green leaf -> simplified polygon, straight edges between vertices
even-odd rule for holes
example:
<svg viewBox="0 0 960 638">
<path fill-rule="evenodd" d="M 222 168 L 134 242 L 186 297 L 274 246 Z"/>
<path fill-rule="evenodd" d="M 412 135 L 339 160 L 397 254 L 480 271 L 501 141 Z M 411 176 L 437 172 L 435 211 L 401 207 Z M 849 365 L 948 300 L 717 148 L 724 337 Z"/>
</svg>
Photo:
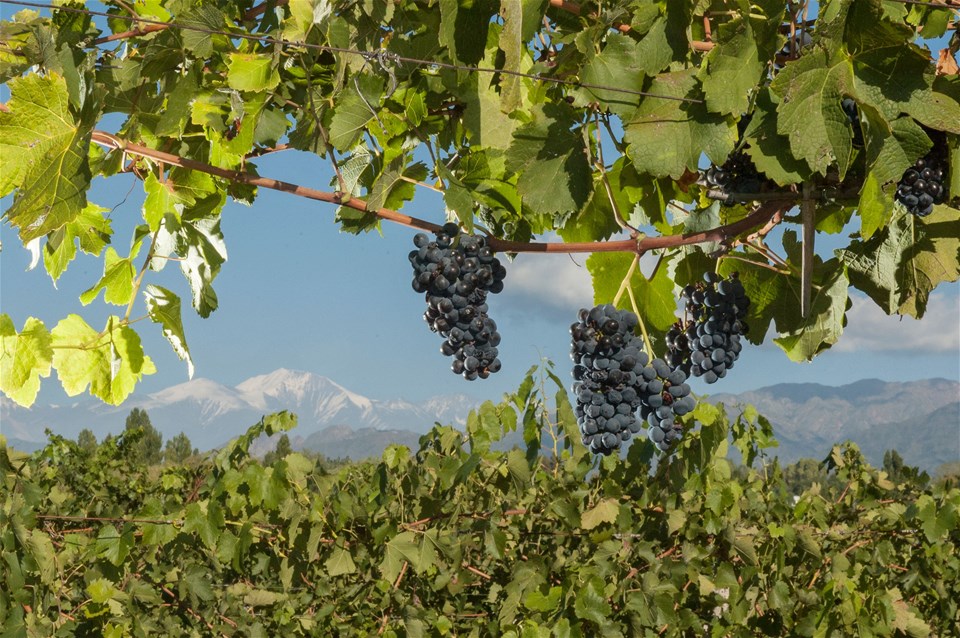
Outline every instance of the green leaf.
<svg viewBox="0 0 960 638">
<path fill-rule="evenodd" d="M 525 71 L 522 65 L 529 60 L 529 53 L 526 46 L 532 33 L 528 26 L 525 32 L 524 25 L 533 21 L 535 25 L 542 13 L 543 0 L 500 0 L 503 23 L 499 38 L 499 47 L 504 55 L 503 69 L 517 73 Z M 502 77 L 500 82 L 501 94 L 501 110 L 507 114 L 521 106 L 523 98 L 522 87 L 522 79 L 516 75 L 507 75 Z"/>
<path fill-rule="evenodd" d="M 376 115 L 373 109 L 378 109 L 383 89 L 383 80 L 377 76 L 366 74 L 353 75 L 337 101 L 329 129 L 330 143 L 338 150 L 344 152 L 352 148 L 356 143 L 365 127 Z"/>
<path fill-rule="evenodd" d="M 810 175 L 810 167 L 802 160 L 798 159 L 791 151 L 789 137 L 778 132 L 777 127 L 777 112 L 779 101 L 767 86 L 758 92 L 750 122 L 743 133 L 748 143 L 744 150 L 754 163 L 759 171 L 780 185 L 799 183 Z"/>
<path fill-rule="evenodd" d="M 439 4 L 441 19 L 439 34 L 440 43 L 447 48 L 450 59 L 465 65 L 476 65 L 483 58 L 490 22 L 489 3 L 482 0 L 471 2 L 461 2 L 457 0 L 440 0 Z"/>
<path fill-rule="evenodd" d="M 3 169 L 0 173 L 0 198 L 19 188 L 13 202 L 4 215 L 18 230 L 24 244 L 54 231 L 74 220 L 87 205 L 86 194 L 91 178 L 88 160 L 90 126 L 85 122 L 79 122 L 70 111 L 66 83 L 62 76 L 51 73 L 44 76 L 33 74 L 11 80 L 9 84 L 11 95 L 7 111 L 0 111 L 0 155 L 3 159 Z"/>
<path fill-rule="evenodd" d="M 520 127 L 514 132 L 513 141 L 507 153 L 506 169 L 518 175 L 517 189 L 523 200 L 523 204 L 536 214 L 550 215 L 557 213 L 578 212 L 586 203 L 592 189 L 591 169 L 587 159 L 585 145 L 572 110 L 568 108 L 548 106 L 542 110 L 537 110 L 533 121 Z"/>
<path fill-rule="evenodd" d="M 335 547 L 330 557 L 324 562 L 327 572 L 327 574 L 332 577 L 354 573 L 358 570 L 349 551 L 339 546 Z"/>
<path fill-rule="evenodd" d="M 206 510 L 198 503 L 190 503 L 185 509 L 182 532 L 187 534 L 196 533 L 203 545 L 209 549 L 215 549 L 219 531 L 212 521 Z"/>
<path fill-rule="evenodd" d="M 130 552 L 134 544 L 133 534 L 132 530 L 121 533 L 114 525 L 105 525 L 100 531 L 97 537 L 96 546 L 97 555 L 105 559 L 115 566 L 119 566 L 123 564 Z"/>
<path fill-rule="evenodd" d="M 529 591 L 524 599 L 524 606 L 533 611 L 546 612 L 550 612 L 554 610 L 559 606 L 562 596 L 563 591 L 561 587 L 553 586 L 545 596 L 538 590 Z"/>
<path fill-rule="evenodd" d="M 52 364 L 68 396 L 76 396 L 89 386 L 91 394 L 112 405 L 119 405 L 132 392 L 134 387 L 144 374 L 152 374 L 156 371 L 153 362 L 143 352 L 139 337 L 130 327 L 124 325 L 119 317 L 110 317 L 102 334 L 95 331 L 78 315 L 72 314 L 59 322 L 51 333 L 53 353 Z"/>
<path fill-rule="evenodd" d="M 375 180 L 366 201 L 366 207 L 368 211 L 378 211 L 382 208 L 398 209 L 407 201 L 412 200 L 416 191 L 416 182 L 423 181 L 427 175 L 426 166 L 420 162 L 414 162 L 407 164 L 407 156 L 401 156 L 394 159 Z"/>
<path fill-rule="evenodd" d="M 640 272 L 634 272 L 630 280 L 630 285 L 639 310 L 639 318 L 643 321 L 649 335 L 654 339 L 658 339 L 676 320 L 677 302 L 673 292 L 673 282 L 665 268 L 659 268 L 653 279 L 649 279 Z M 590 271 L 593 285 L 595 304 L 612 303 L 636 255 L 629 253 L 604 253 L 594 253 L 587 259 L 586 267 Z M 628 294 L 623 294 L 618 305 L 620 308 L 634 310 Z"/>
<path fill-rule="evenodd" d="M 202 70 L 202 64 L 196 63 L 190 66 L 183 75 L 175 76 L 172 87 L 166 90 L 166 102 L 154 131 L 156 135 L 178 138 L 182 136 L 191 112 L 190 104 L 200 91 Z M 183 33 L 190 33 L 185 29 Z"/>
<path fill-rule="evenodd" d="M 53 355 L 51 336 L 42 321 L 32 317 L 26 320 L 22 331 L 18 334 L 12 319 L 4 312 L 0 317 L 0 391 L 19 405 L 29 407 L 35 402 L 40 386 L 40 377 L 49 378 Z"/>
<path fill-rule="evenodd" d="M 288 3 L 289 15 L 283 25 L 283 35 L 285 39 L 297 42 L 305 41 L 313 28 L 323 29 L 332 11 L 332 4 L 327 0 L 292 0 Z"/>
<path fill-rule="evenodd" d="M 642 90 L 646 76 L 642 63 L 638 55 L 639 44 L 631 37 L 617 32 L 607 35 L 603 50 L 588 61 L 581 70 L 581 81 L 585 84 L 593 85 L 597 87 L 614 87 L 638 92 Z M 603 108 L 622 116 L 629 116 L 639 104 L 640 96 L 601 88 L 579 88 L 574 93 L 577 106 L 584 106 L 597 101 Z"/>
<path fill-rule="evenodd" d="M 870 133 L 866 137 L 869 172 L 862 188 L 859 206 L 861 221 L 861 238 L 868 239 L 889 221 L 893 210 L 893 194 L 884 191 L 885 186 L 900 179 L 904 171 L 931 148 L 932 144 L 922 128 L 910 118 L 902 117 L 891 122 L 889 132 L 885 131 L 883 125 L 868 109 L 864 109 L 863 121 Z"/>
<path fill-rule="evenodd" d="M 298 420 L 297 415 L 286 410 L 284 410 L 265 416 L 263 419 L 264 430 L 266 434 L 271 436 L 282 432 L 286 432 L 296 427 Z"/>
<path fill-rule="evenodd" d="M 809 316 L 798 326 L 784 333 L 774 341 L 783 349 L 792 361 L 808 361 L 838 341 L 845 325 L 845 313 L 849 303 L 848 298 L 849 281 L 846 268 L 834 259 L 824 266 L 824 271 L 833 273 L 826 280 L 820 283 L 820 289 L 813 292 Z"/>
<path fill-rule="evenodd" d="M 581 513 L 581 528 L 585 530 L 591 530 L 603 523 L 614 523 L 620 511 L 620 506 L 617 500 L 612 498 L 607 498 L 600 501 L 592 508 Z"/>
<path fill-rule="evenodd" d="M 577 618 L 593 622 L 601 627 L 605 625 L 611 612 L 611 608 L 606 596 L 603 583 L 599 578 L 592 577 L 577 591 L 574 609 Z"/>
<path fill-rule="evenodd" d="M 852 132 L 840 104 L 843 98 L 854 93 L 852 65 L 848 59 L 837 54 L 833 55 L 823 49 L 814 49 L 784 67 L 771 84 L 771 89 L 779 98 L 778 133 L 788 136 L 792 153 L 798 158 L 807 162 L 813 170 L 825 175 L 830 165 L 837 164 L 842 180 L 851 164 L 853 157 Z"/>
<path fill-rule="evenodd" d="M 387 542 L 384 558 L 380 566 L 380 571 L 386 581 L 394 582 L 401 571 L 403 562 L 407 561 L 416 568 L 419 557 L 419 546 L 416 535 L 412 532 L 406 531 L 397 535 Z"/>
<path fill-rule="evenodd" d="M 853 66 L 856 97 L 877 109 L 887 121 L 892 121 L 902 113 L 906 113 L 924 125 L 934 129 L 960 134 L 960 103 L 952 97 L 934 89 L 935 77 L 929 54 L 919 47 L 905 47 L 898 45 L 870 49 L 856 55 Z M 898 78 L 895 83 L 890 78 Z"/>
<path fill-rule="evenodd" d="M 86 590 L 92 602 L 99 604 L 104 604 L 116 597 L 119 591 L 110 580 L 103 578 L 98 578 L 93 580 L 87 585 Z"/>
<path fill-rule="evenodd" d="M 227 258 L 226 248 L 220 226 L 220 210 L 224 201 L 221 193 L 199 200 L 194 208 L 184 212 L 180 221 L 170 215 L 165 216 L 157 237 L 156 260 L 150 265 L 158 271 L 166 260 L 159 258 L 174 251 L 181 257 L 179 265 L 190 286 L 192 294 L 192 304 L 200 316 L 205 318 L 218 307 L 218 299 L 211 285 Z"/>
<path fill-rule="evenodd" d="M 645 97 L 634 115 L 625 125 L 625 140 L 628 144 L 627 153 L 639 173 L 678 179 L 687 171 L 696 171 L 703 152 L 715 164 L 722 164 L 735 145 L 737 134 L 732 121 L 721 115 L 709 113 L 703 103 L 681 101 L 680 98 L 698 100 L 702 99 L 694 69 L 658 75 L 650 84 L 646 91 L 659 97 Z"/>
<path fill-rule="evenodd" d="M 838 256 L 848 268 L 852 284 L 867 294 L 888 314 L 906 314 L 919 319 L 925 312 L 930 293 L 941 283 L 956 281 L 960 275 L 960 238 L 955 210 L 938 205 L 932 214 L 922 220 L 907 213 L 902 213 L 881 231 L 865 242 L 855 241 L 846 249 L 837 252 Z"/>
<path fill-rule="evenodd" d="M 711 112 L 738 115 L 747 110 L 750 95 L 765 73 L 769 61 L 773 58 L 779 47 L 778 25 L 781 21 L 785 6 L 782 2 L 773 3 L 768 0 L 764 3 L 769 12 L 767 17 L 758 16 L 745 18 L 742 14 L 720 24 L 715 37 L 715 45 L 705 57 L 699 74 L 708 108 Z M 751 5 L 751 13 L 756 9 Z"/>
<path fill-rule="evenodd" d="M 275 89 L 281 80 L 272 55 L 240 53 L 230 53 L 227 74 L 227 83 L 230 88 L 240 91 L 260 92 Z"/>
<path fill-rule="evenodd" d="M 224 31 L 226 22 L 224 14 L 216 7 L 209 4 L 195 5 L 187 5 L 185 9 L 177 13 L 177 23 L 194 29 L 186 28 L 179 30 L 180 35 L 183 39 L 184 49 L 190 51 L 193 57 L 200 60 L 206 59 L 213 53 L 215 42 L 222 47 L 229 46 L 227 36 L 210 33 L 214 31 Z"/>
<path fill-rule="evenodd" d="M 143 292 L 145 298 L 148 313 L 152 321 L 161 325 L 163 334 L 170 344 L 174 351 L 182 361 L 186 361 L 188 368 L 188 377 L 192 379 L 194 372 L 194 364 L 186 341 L 182 322 L 181 303 L 179 296 L 165 288 L 154 285 L 148 285 Z"/>
<path fill-rule="evenodd" d="M 44 584 L 50 586 L 54 584 L 57 573 L 56 552 L 50 537 L 44 530 L 36 529 L 30 531 L 28 545 L 30 556 L 36 565 L 40 580 Z"/>
<path fill-rule="evenodd" d="M 110 218 L 103 216 L 107 209 L 88 202 L 77 218 L 48 235 L 43 255 L 45 269 L 55 284 L 76 255 L 78 242 L 81 250 L 89 255 L 99 255 L 110 239 L 112 232 Z"/>
<path fill-rule="evenodd" d="M 129 304 L 135 293 L 133 283 L 135 275 L 135 268 L 131 260 L 136 254 L 139 243 L 129 257 L 122 259 L 112 247 L 107 248 L 104 259 L 104 270 L 103 275 L 97 283 L 80 295 L 80 300 L 83 305 L 87 305 L 96 299 L 102 289 L 104 292 L 104 301 L 119 306 L 125 306 Z"/>
</svg>

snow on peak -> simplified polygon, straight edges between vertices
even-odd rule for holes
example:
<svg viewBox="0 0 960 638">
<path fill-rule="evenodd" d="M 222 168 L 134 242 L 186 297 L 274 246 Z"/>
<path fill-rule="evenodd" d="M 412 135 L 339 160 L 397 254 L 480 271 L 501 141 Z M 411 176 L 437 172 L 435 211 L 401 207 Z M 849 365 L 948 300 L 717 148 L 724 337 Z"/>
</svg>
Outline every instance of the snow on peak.
<svg viewBox="0 0 960 638">
<path fill-rule="evenodd" d="M 270 373 L 253 377 L 236 386 L 236 390 L 252 405 L 260 409 L 266 409 L 272 405 L 280 408 L 295 405 L 308 407 L 318 414 L 335 412 L 350 406 L 367 413 L 374 407 L 371 400 L 348 390 L 326 377 L 309 372 L 280 368 Z"/>
</svg>

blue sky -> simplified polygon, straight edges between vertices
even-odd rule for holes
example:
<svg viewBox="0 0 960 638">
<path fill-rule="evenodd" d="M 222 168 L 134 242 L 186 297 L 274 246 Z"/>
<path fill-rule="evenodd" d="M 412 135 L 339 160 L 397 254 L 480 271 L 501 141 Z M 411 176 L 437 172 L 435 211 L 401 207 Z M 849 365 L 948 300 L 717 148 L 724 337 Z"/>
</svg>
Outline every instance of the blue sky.
<svg viewBox="0 0 960 638">
<path fill-rule="evenodd" d="M 230 385 L 281 367 L 311 371 L 329 377 L 355 391 L 377 399 L 403 397 L 414 401 L 438 394 L 465 392 L 480 398 L 494 398 L 516 387 L 527 369 L 545 357 L 556 361 L 562 373 L 569 365 L 569 327 L 579 307 L 593 304 L 588 275 L 582 265 L 587 255 L 522 255 L 508 267 L 505 293 L 490 297 L 491 315 L 500 325 L 502 370 L 485 381 L 467 382 L 449 372 L 450 359 L 439 354 L 440 337 L 430 332 L 422 319 L 424 299 L 410 288 L 411 271 L 405 257 L 412 246 L 413 230 L 385 223 L 382 236 L 375 233 L 355 236 L 340 233 L 333 221 L 334 207 L 263 189 L 252 208 L 229 202 L 222 217 L 229 258 L 215 284 L 221 308 L 203 321 L 188 306 L 189 293 L 178 268 L 171 266 L 147 280 L 170 288 L 185 298 L 184 321 L 197 375 Z M 838 345 L 809 364 L 791 363 L 773 343 L 746 349 L 728 378 L 710 387 L 695 379 L 695 392 L 737 392 L 782 382 L 816 382 L 835 386 L 871 376 L 894 381 L 941 377 L 960 380 L 960 286 L 951 283 L 936 290 L 924 321 L 886 316 L 870 301 L 856 293 L 846 332 Z M 27 316 L 37 316 L 51 328 L 68 313 L 79 313 L 93 326 L 103 325 L 106 315 L 123 311 L 98 301 L 84 308 L 76 297 L 99 278 L 103 263 L 81 253 L 55 288 L 41 267 L 27 272 L 30 257 L 8 224 L 0 225 L 0 311 L 10 314 L 19 329 Z M 130 175 L 95 181 L 89 200 L 113 210 L 114 246 L 125 255 L 133 227 L 139 222 L 143 186 Z M 257 160 L 260 174 L 327 190 L 331 174 L 327 160 L 289 151 Z M 137 392 L 152 392 L 187 380 L 186 365 L 177 359 L 155 324 L 145 321 L 135 325 L 159 372 L 145 379 Z M 435 194 L 425 190 L 403 211 L 438 223 L 444 220 L 443 204 Z M 66 398 L 55 377 L 45 380 L 40 401 L 61 403 Z M 818 253 L 829 256 L 836 242 L 818 239 Z M 144 314 L 141 300 L 133 316 Z"/>
</svg>

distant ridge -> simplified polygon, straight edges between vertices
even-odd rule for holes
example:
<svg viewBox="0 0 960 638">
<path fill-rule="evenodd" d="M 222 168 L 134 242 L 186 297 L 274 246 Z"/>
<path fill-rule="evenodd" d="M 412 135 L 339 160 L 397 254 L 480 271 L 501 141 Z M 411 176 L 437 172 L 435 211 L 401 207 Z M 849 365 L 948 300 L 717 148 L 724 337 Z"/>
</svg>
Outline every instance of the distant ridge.
<svg viewBox="0 0 960 638">
<path fill-rule="evenodd" d="M 28 411 L 0 396 L 0 431 L 15 446 L 28 451 L 44 444 L 44 428 L 74 439 L 82 428 L 89 427 L 98 437 L 122 431 L 126 416 L 134 406 L 145 409 L 166 440 L 184 430 L 199 449 L 219 447 L 270 412 L 285 409 L 297 413 L 300 423 L 291 436 L 295 445 L 323 452 L 326 456 L 357 458 L 379 455 L 389 442 L 415 446 L 420 436 L 437 422 L 463 427 L 469 410 L 481 402 L 467 395 L 438 396 L 416 404 L 401 399 L 373 400 L 315 373 L 282 368 L 266 374 L 254 376 L 232 388 L 202 377 L 144 396 L 135 396 L 122 407 L 114 408 L 88 398 L 62 406 L 40 405 Z M 707 401 L 729 405 L 751 403 L 773 423 L 780 446 L 770 452 L 788 463 L 803 457 L 824 458 L 835 443 L 850 439 L 858 444 L 873 464 L 881 464 L 884 451 L 897 448 L 906 462 L 929 471 L 944 462 L 960 460 L 960 383 L 942 378 L 896 383 L 870 378 L 835 387 L 813 383 L 777 384 L 742 393 L 708 395 Z M 266 441 L 256 448 L 263 451 Z"/>
<path fill-rule="evenodd" d="M 897 449 L 906 462 L 929 471 L 944 462 L 960 460 L 960 383 L 942 378 L 899 383 L 867 379 L 836 387 L 812 383 L 794 384 L 778 384 L 738 394 L 717 394 L 708 396 L 709 402 L 729 405 L 750 403 L 771 421 L 781 446 L 771 452 L 786 463 L 805 457 L 823 459 L 836 442 L 850 440 L 858 444 L 873 464 L 880 464 L 885 450 Z"/>
<path fill-rule="evenodd" d="M 44 428 L 73 439 L 84 428 L 90 428 L 100 439 L 107 434 L 122 432 L 126 417 L 133 408 L 138 407 L 147 411 L 154 426 L 168 439 L 183 431 L 199 449 L 209 449 L 220 446 L 244 431 L 265 414 L 287 409 L 298 416 L 297 436 L 306 439 L 312 434 L 333 425 L 361 428 L 407 430 L 417 433 L 425 432 L 437 421 L 462 427 L 470 409 L 480 403 L 476 398 L 461 394 L 437 396 L 417 405 L 401 399 L 383 401 L 372 399 L 352 391 L 321 375 L 309 372 L 281 368 L 267 374 L 254 376 L 231 388 L 209 379 L 199 378 L 143 396 L 135 395 L 120 407 L 107 406 L 87 396 L 67 406 L 37 405 L 27 410 L 0 396 L 0 421 L 3 433 L 11 441 L 19 441 L 22 449 L 40 446 L 45 439 Z"/>
</svg>

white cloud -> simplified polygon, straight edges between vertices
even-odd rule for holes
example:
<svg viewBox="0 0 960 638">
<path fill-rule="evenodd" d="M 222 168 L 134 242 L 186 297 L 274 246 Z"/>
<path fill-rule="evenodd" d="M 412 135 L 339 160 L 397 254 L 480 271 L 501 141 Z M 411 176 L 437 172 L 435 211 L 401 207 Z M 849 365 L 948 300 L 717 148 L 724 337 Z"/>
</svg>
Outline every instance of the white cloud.
<svg viewBox="0 0 960 638">
<path fill-rule="evenodd" d="M 960 351 L 960 299 L 954 286 L 952 290 L 936 292 L 930 297 L 925 315 L 920 321 L 910 317 L 888 316 L 869 298 L 858 293 L 851 294 L 852 308 L 847 314 L 848 324 L 834 350 L 842 352 L 920 351 L 947 354 Z"/>
<path fill-rule="evenodd" d="M 511 304 L 526 306 L 535 305 L 539 307 L 546 306 L 555 309 L 573 313 L 581 307 L 592 306 L 593 294 L 590 275 L 585 266 L 586 255 L 546 254 L 524 254 L 519 255 L 512 263 L 505 264 L 508 270 L 504 296 L 510 298 Z"/>
</svg>

